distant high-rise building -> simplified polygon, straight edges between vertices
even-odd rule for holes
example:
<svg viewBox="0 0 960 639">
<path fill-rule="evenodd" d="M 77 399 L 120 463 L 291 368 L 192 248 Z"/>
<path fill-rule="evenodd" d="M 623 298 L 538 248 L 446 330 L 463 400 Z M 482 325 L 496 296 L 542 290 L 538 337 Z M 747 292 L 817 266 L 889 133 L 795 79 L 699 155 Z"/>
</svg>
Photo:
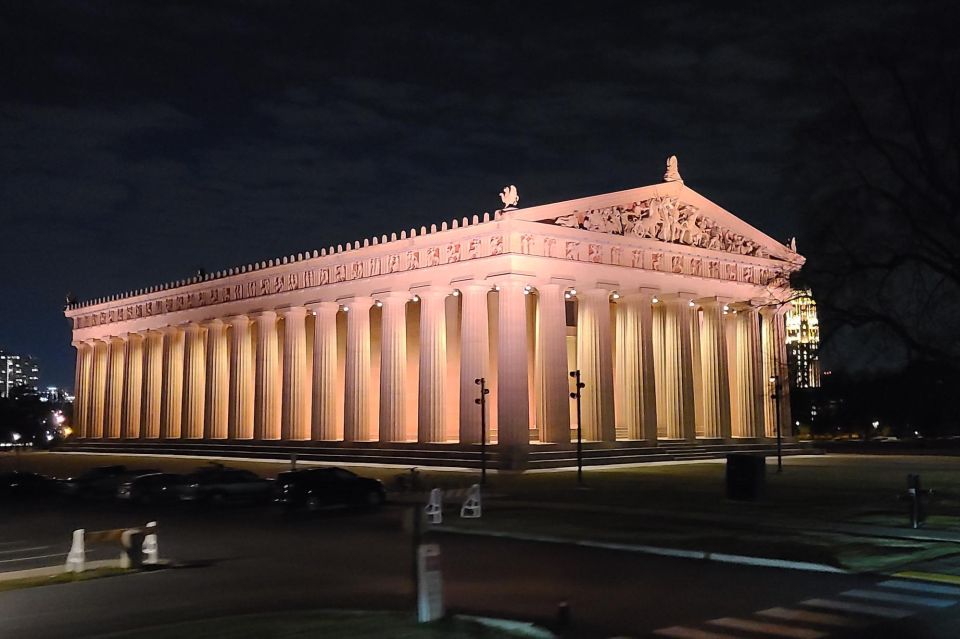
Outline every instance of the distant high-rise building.
<svg viewBox="0 0 960 639">
<path fill-rule="evenodd" d="M 24 386 L 36 390 L 39 382 L 39 363 L 37 359 L 28 355 L 20 355 L 0 350 L 0 397 L 8 397 L 12 389 L 19 386 Z"/>
<path fill-rule="evenodd" d="M 788 363 L 793 387 L 798 389 L 817 388 L 821 387 L 821 372 L 818 354 L 819 344 L 819 326 L 815 301 L 809 289 L 792 301 L 792 309 L 786 313 L 786 345 L 788 356 Z"/>
</svg>

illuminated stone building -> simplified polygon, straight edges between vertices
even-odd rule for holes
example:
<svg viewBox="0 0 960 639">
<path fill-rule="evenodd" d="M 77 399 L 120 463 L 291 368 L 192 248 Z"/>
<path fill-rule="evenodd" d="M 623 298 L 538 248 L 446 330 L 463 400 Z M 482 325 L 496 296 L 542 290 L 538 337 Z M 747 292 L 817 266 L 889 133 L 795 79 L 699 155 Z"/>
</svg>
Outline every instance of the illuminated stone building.
<svg viewBox="0 0 960 639">
<path fill-rule="evenodd" d="M 350 450 L 355 458 L 370 459 L 355 451 L 416 450 L 438 456 L 475 448 L 482 435 L 476 380 L 484 377 L 489 388 L 486 438 L 502 466 L 523 467 L 532 450 L 569 450 L 576 426 L 568 372 L 578 368 L 583 375 L 582 433 L 592 449 L 647 448 L 676 443 L 760 443 L 774 434 L 776 415 L 767 380 L 773 375 L 786 376 L 784 317 L 789 273 L 802 265 L 804 258 L 683 184 L 673 160 L 660 184 L 540 206 L 518 209 L 515 188 L 503 190 L 504 209 L 255 263 L 68 306 L 76 350 L 77 435 L 92 442 L 216 444 L 222 446 L 297 444 L 299 450 Z M 789 401 L 782 401 L 780 418 L 789 423 Z"/>
</svg>

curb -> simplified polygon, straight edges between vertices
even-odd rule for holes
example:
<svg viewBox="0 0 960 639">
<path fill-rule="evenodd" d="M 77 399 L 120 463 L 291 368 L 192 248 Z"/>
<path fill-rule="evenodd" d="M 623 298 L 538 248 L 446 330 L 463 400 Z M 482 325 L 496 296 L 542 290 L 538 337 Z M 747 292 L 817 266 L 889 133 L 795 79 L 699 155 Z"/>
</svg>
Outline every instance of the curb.
<svg viewBox="0 0 960 639">
<path fill-rule="evenodd" d="M 0 573 L 0 582 L 37 577 L 55 576 L 66 572 L 63 563 L 53 566 L 47 566 L 16 571 L 9 571 Z M 110 568 L 119 566 L 119 561 L 115 559 L 110 560 L 95 560 L 86 562 L 87 569 Z"/>
<path fill-rule="evenodd" d="M 850 571 L 826 564 L 711 552 L 707 551 L 682 549 L 581 539 L 573 539 L 541 535 L 495 531 L 467 530 L 451 526 L 440 525 L 430 527 L 430 530 L 443 533 L 493 537 L 526 541 L 560 544 L 661 556 L 700 560 L 760 567 L 778 568 L 811 572 L 842 574 L 851 574 Z"/>
</svg>

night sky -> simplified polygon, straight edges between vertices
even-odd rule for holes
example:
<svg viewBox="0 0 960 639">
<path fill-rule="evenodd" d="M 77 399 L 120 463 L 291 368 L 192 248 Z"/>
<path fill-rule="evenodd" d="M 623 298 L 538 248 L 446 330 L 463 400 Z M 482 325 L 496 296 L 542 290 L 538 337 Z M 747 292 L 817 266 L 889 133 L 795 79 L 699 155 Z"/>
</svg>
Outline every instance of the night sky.
<svg viewBox="0 0 960 639">
<path fill-rule="evenodd" d="M 43 383 L 72 386 L 74 355 L 62 306 L 68 290 L 84 299 L 191 276 L 199 268 L 214 270 L 497 209 L 502 186 L 516 183 L 524 206 L 657 183 L 668 155 L 677 154 L 686 184 L 779 240 L 798 234 L 803 254 L 803 202 L 785 191 L 784 182 L 804 160 L 797 134 L 837 99 L 831 81 L 850 42 L 895 41 L 905 29 L 937 16 L 928 3 L 923 16 L 909 2 L 736 3 L 736 10 L 714 2 L 582 3 L 571 11 L 557 3 L 271 2 L 98 2 L 4 1 L 0 15 L 0 347 L 41 357 Z"/>
</svg>

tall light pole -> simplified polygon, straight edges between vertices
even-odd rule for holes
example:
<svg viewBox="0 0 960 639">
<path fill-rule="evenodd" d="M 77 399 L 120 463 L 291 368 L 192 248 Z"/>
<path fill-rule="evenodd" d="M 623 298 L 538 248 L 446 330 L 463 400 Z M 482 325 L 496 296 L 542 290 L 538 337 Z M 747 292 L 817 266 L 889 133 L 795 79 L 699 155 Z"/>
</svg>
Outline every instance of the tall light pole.
<svg viewBox="0 0 960 639">
<path fill-rule="evenodd" d="M 19 473 L 21 469 L 20 460 L 20 449 L 19 442 L 22 436 L 17 432 L 12 432 L 12 438 L 15 449 L 16 463 L 16 469 Z"/>
<path fill-rule="evenodd" d="M 578 468 L 577 475 L 577 481 L 579 486 L 584 486 L 583 477 L 582 422 L 581 403 L 581 390 L 586 386 L 581 381 L 581 371 L 578 369 L 570 372 L 570 377 L 575 379 L 575 391 L 570 393 L 570 397 L 576 400 L 577 430 L 577 464 Z"/>
<path fill-rule="evenodd" d="M 779 376 L 774 375 L 769 378 L 772 388 L 771 398 L 775 400 L 775 417 L 777 448 L 777 473 L 782 473 L 782 440 L 780 411 L 781 391 L 781 382 Z"/>
<path fill-rule="evenodd" d="M 485 377 L 475 379 L 475 384 L 480 385 L 480 394 L 479 398 L 475 399 L 475 403 L 480 406 L 481 418 L 481 485 L 485 485 L 486 477 L 486 437 L 486 397 L 491 391 L 485 387 Z"/>
</svg>

